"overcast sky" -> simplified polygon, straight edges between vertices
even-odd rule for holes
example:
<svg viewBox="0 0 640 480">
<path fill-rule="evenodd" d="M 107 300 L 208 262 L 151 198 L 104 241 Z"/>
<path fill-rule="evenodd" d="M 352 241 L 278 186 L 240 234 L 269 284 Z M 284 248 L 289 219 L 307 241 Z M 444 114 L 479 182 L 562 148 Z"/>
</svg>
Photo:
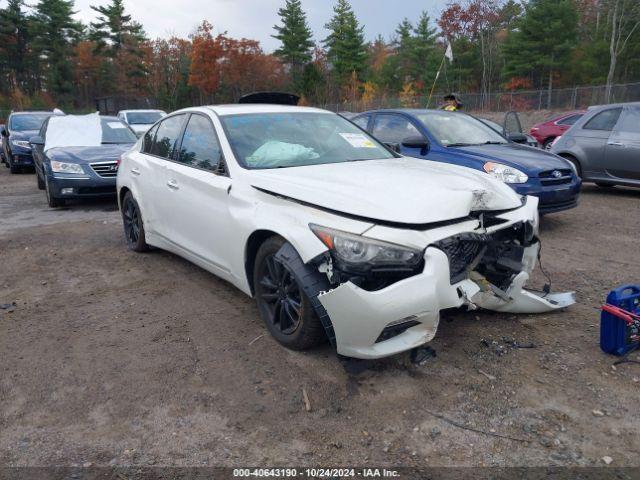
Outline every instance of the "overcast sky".
<svg viewBox="0 0 640 480">
<path fill-rule="evenodd" d="M 271 51 L 277 47 L 278 42 L 269 36 L 274 32 L 272 28 L 278 21 L 277 10 L 284 4 L 283 0 L 125 0 L 127 11 L 138 21 L 144 25 L 145 30 L 150 37 L 166 37 L 171 35 L 188 36 L 203 19 L 209 20 L 219 31 L 227 31 L 233 37 L 244 37 L 259 40 L 266 51 Z M 389 39 L 397 25 L 405 17 L 415 21 L 422 10 L 426 10 L 434 20 L 450 0 L 351 0 L 352 5 L 361 23 L 365 25 L 367 41 L 373 39 L 378 33 Z M 332 15 L 334 0 L 301 0 L 317 42 L 326 37 L 325 24 Z M 77 16 L 85 22 L 93 21 L 94 15 L 89 5 L 104 4 L 107 0 L 76 0 Z M 5 6 L 7 0 L 0 0 L 0 5 Z M 32 0 L 29 4 L 37 3 Z"/>
</svg>

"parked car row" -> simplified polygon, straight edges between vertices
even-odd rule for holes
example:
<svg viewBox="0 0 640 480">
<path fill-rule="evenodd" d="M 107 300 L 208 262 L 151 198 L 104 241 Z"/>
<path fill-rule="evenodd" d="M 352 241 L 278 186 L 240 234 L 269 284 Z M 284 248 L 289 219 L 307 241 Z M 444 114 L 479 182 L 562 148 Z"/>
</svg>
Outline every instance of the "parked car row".
<svg viewBox="0 0 640 480">
<path fill-rule="evenodd" d="M 577 205 L 584 165 L 562 149 L 565 158 L 512 141 L 477 118 L 458 112 L 422 110 L 377 110 L 356 115 L 350 120 L 320 109 L 293 106 L 244 104 L 191 108 L 163 115 L 139 138 L 127 123 L 133 117 L 67 116 L 48 115 L 28 140 L 33 155 L 38 187 L 45 189 L 50 207 L 60 206 L 69 198 L 116 194 L 128 248 L 142 253 L 152 246 L 170 251 L 225 279 L 256 300 L 259 313 L 273 337 L 285 347 L 304 350 L 328 339 L 340 355 L 359 358 L 379 358 L 420 347 L 436 335 L 441 310 L 464 307 L 518 313 L 542 313 L 564 308 L 575 302 L 572 293 L 534 293 L 524 288 L 538 260 L 540 241 L 538 237 L 539 214 L 565 210 Z M 633 121 L 634 108 L 614 107 L 587 113 L 565 136 L 565 140 L 583 125 L 605 127 Z M 617 132 L 612 126 L 604 141 L 611 143 Z"/>
</svg>

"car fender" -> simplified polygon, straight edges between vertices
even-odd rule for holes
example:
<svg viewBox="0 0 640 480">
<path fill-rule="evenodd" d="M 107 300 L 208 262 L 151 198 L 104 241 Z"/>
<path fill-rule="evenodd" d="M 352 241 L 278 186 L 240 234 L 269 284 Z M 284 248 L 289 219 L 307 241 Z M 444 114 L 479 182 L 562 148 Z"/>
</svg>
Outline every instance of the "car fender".
<svg viewBox="0 0 640 480">
<path fill-rule="evenodd" d="M 283 238 L 291 244 L 305 264 L 327 251 L 327 247 L 319 240 L 309 227 L 310 224 L 316 224 L 360 235 L 373 226 L 373 224 L 335 214 L 274 195 L 263 192 L 249 185 L 238 185 L 234 184 L 230 193 L 230 214 L 239 231 L 238 240 L 234 245 L 234 250 L 232 270 L 236 272 L 246 272 L 245 266 L 248 259 L 250 242 L 254 235 L 260 232 L 270 232 Z M 252 295 L 250 285 L 252 280 L 246 274 L 237 275 L 237 286 L 247 294 Z"/>
</svg>

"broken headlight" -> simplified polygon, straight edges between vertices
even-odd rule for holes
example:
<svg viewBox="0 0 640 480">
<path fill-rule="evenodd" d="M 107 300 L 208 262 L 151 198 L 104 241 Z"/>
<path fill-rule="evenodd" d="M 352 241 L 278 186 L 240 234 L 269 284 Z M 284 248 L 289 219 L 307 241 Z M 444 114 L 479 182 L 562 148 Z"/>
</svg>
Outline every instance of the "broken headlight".
<svg viewBox="0 0 640 480">
<path fill-rule="evenodd" d="M 485 172 L 497 179 L 509 184 L 520 184 L 528 182 L 528 176 L 523 172 L 513 167 L 493 162 L 488 162 L 484 164 Z"/>
<path fill-rule="evenodd" d="M 353 234 L 311 224 L 310 228 L 321 241 L 325 244 L 337 261 L 348 266 L 382 268 L 402 267 L 409 268 L 416 267 L 422 260 L 423 256 L 421 251 Z"/>
</svg>

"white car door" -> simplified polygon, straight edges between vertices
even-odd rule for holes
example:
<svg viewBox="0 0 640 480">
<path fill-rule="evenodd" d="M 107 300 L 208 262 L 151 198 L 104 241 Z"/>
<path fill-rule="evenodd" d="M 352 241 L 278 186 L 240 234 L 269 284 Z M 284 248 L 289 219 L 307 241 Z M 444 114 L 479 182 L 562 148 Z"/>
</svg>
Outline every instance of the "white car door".
<svg viewBox="0 0 640 480">
<path fill-rule="evenodd" d="M 146 227 L 153 234 L 158 234 L 165 239 L 171 240 L 173 231 L 166 222 L 167 211 L 170 209 L 171 193 L 166 185 L 167 165 L 171 163 L 176 153 L 176 147 L 183 131 L 184 124 L 187 118 L 185 113 L 168 117 L 148 132 L 145 136 L 142 152 L 135 157 L 139 159 L 131 169 L 131 176 L 137 184 L 139 195 L 138 201 L 141 207 Z"/>
<path fill-rule="evenodd" d="M 173 161 L 166 163 L 166 195 L 163 204 L 163 223 L 168 232 L 167 236 L 181 248 L 186 250 L 200 263 L 205 263 L 223 277 L 230 272 L 229 250 L 233 230 L 228 208 L 228 202 L 231 180 L 227 174 L 220 144 L 213 123 L 205 114 L 193 113 L 188 120 L 182 139 Z"/>
</svg>

